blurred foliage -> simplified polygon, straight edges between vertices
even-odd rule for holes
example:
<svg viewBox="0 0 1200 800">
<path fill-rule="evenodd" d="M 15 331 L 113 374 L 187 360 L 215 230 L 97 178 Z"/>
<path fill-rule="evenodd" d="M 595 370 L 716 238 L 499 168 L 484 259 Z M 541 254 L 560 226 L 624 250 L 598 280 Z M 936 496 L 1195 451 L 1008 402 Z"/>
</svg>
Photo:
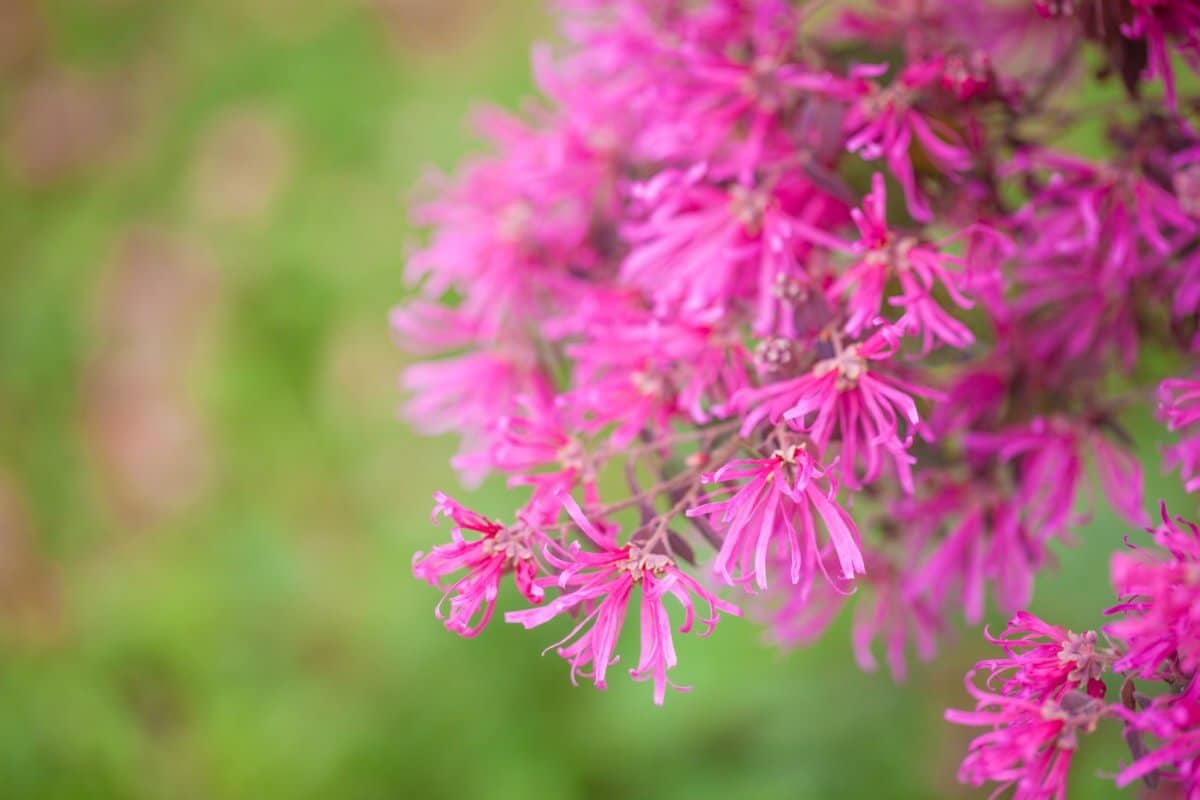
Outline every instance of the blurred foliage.
<svg viewBox="0 0 1200 800">
<path fill-rule="evenodd" d="M 697 689 L 654 708 L 647 688 L 618 678 L 608 693 L 572 687 L 558 658 L 537 656 L 555 634 L 494 627 L 476 642 L 459 642 L 432 618 L 435 592 L 410 580 L 411 553 L 447 535 L 427 524 L 431 493 L 457 486 L 446 462 L 453 442 L 415 439 L 396 418 L 395 376 L 404 362 L 389 340 L 386 310 L 405 294 L 406 195 L 427 163 L 448 168 L 474 145 L 463 121 L 474 98 L 515 106 L 529 91 L 527 46 L 548 28 L 536 4 L 517 0 L 170 0 L 0 0 L 0 625 L 0 796 L 16 798 L 507 798 L 810 798 L 979 796 L 952 779 L 969 733 L 942 724 L 942 708 L 965 702 L 960 675 L 983 649 L 974 631 L 898 689 L 888 676 L 860 674 L 849 655 L 846 619 L 819 648 L 779 655 L 750 623 L 727 622 L 710 641 L 681 641 L 679 678 Z M 1076 627 L 1092 625 L 1107 599 L 1105 560 L 1125 531 L 1102 515 L 1041 585 L 1037 607 Z M 1111 783 L 1088 777 L 1121 753 L 1114 736 L 1106 749 L 1088 749 L 1078 767 L 1076 797 L 1109 797 Z M 501 517 L 508 505 L 499 486 L 488 486 L 468 501 Z"/>
</svg>

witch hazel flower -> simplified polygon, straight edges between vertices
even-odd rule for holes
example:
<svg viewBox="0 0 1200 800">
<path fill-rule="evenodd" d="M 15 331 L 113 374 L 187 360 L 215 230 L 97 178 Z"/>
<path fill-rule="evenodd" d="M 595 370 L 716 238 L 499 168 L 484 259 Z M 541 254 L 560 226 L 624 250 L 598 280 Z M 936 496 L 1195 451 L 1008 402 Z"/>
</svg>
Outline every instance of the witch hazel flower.
<svg viewBox="0 0 1200 800">
<path fill-rule="evenodd" d="M 735 460 L 703 478 L 706 483 L 733 485 L 719 487 L 686 513 L 691 517 L 704 516 L 725 536 L 711 568 L 727 584 L 745 583 L 766 589 L 768 563 L 777 559 L 786 564 L 790 583 L 809 588 L 817 571 L 830 580 L 850 581 L 865 571 L 858 532 L 850 515 L 836 503 L 837 484 L 829 478 L 804 445 L 790 444 L 777 448 L 769 458 Z M 827 542 L 821 543 L 818 536 L 816 519 L 827 532 Z M 832 574 L 825 562 L 832 554 L 838 567 Z"/>
<path fill-rule="evenodd" d="M 559 655 L 571 664 L 572 681 L 579 675 L 591 678 L 599 689 L 607 688 L 607 669 L 616 662 L 615 650 L 633 597 L 640 595 L 639 615 L 641 647 L 638 665 L 630 670 L 631 678 L 653 682 L 655 704 L 663 704 L 667 687 L 687 690 L 670 682 L 667 672 L 677 665 L 669 615 L 665 603 L 667 597 L 675 598 L 685 613 L 680 633 L 689 633 L 697 622 L 703 626 L 702 636 L 712 632 L 721 614 L 740 616 L 738 607 L 706 591 L 696 580 L 679 569 L 673 558 L 655 550 L 655 540 L 618 545 L 610 532 L 602 531 L 589 521 L 572 498 L 562 498 L 570 516 L 596 550 L 585 552 L 577 541 L 567 549 L 547 547 L 546 558 L 559 576 L 541 580 L 541 586 L 556 586 L 564 593 L 540 607 L 506 613 L 506 621 L 536 628 L 565 613 L 580 609 L 582 618 L 557 646 Z"/>
<path fill-rule="evenodd" d="M 447 629 L 466 637 L 475 637 L 488 625 L 495 611 L 501 579 L 510 572 L 518 589 L 530 603 L 541 603 L 545 590 L 535 581 L 540 568 L 534 554 L 543 544 L 543 535 L 526 522 L 506 527 L 460 505 L 442 493 L 436 493 L 433 517 L 446 516 L 454 522 L 451 544 L 435 546 L 429 554 L 417 553 L 413 560 L 413 575 L 444 591 L 445 595 L 437 610 L 438 617 L 444 620 Z M 448 597 L 451 611 L 443 616 L 442 605 Z M 470 541 L 464 536 L 467 530 L 481 537 Z M 451 580 L 452 575 L 466 573 Z"/>
</svg>

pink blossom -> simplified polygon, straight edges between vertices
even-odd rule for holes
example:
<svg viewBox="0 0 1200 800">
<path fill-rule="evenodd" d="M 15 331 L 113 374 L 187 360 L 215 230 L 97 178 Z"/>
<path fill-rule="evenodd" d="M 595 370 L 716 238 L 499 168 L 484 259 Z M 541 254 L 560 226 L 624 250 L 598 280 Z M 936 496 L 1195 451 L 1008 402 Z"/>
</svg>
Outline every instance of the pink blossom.
<svg viewBox="0 0 1200 800">
<path fill-rule="evenodd" d="M 1178 48 L 1194 67 L 1200 60 L 1200 3 L 1195 0 L 1129 0 L 1133 10 L 1133 20 L 1122 27 L 1122 33 L 1129 38 L 1140 38 L 1146 41 L 1148 52 L 1147 76 L 1159 77 L 1164 83 L 1168 103 L 1174 108 L 1176 101 L 1176 89 L 1172 59 L 1171 39 L 1178 39 Z"/>
<path fill-rule="evenodd" d="M 839 277 L 830 290 L 837 295 L 844 295 L 849 316 L 845 328 L 848 334 L 856 336 L 875 323 L 881 312 L 889 280 L 895 278 L 899 284 L 899 293 L 886 298 L 889 305 L 904 310 L 897 326 L 922 335 L 926 353 L 937 341 L 961 349 L 973 344 L 974 336 L 964 324 L 947 313 L 932 296 L 939 285 L 957 306 L 966 309 L 973 305 L 962 291 L 967 277 L 963 260 L 910 236 L 901 236 L 889 230 L 886 217 L 886 188 L 881 174 L 877 173 L 872 178 L 872 191 L 864 200 L 862 208 L 850 212 L 861 236 L 853 249 L 857 260 Z"/>
<path fill-rule="evenodd" d="M 678 311 L 689 318 L 726 307 L 739 298 L 754 299 L 773 288 L 776 276 L 795 274 L 797 264 L 804 261 L 809 246 L 796 234 L 838 224 L 846 213 L 841 203 L 808 183 L 795 177 L 772 179 L 765 186 L 719 180 L 704 163 L 686 172 L 667 170 L 642 183 L 633 185 L 633 197 L 648 211 L 645 217 L 624 227 L 623 233 L 631 248 L 621 267 L 621 279 L 653 296 L 657 311 Z"/>
<path fill-rule="evenodd" d="M 884 328 L 864 341 L 841 346 L 835 342 L 833 354 L 817 362 L 808 373 L 793 379 L 741 391 L 733 397 L 733 407 L 744 413 L 742 431 L 745 436 L 765 419 L 774 424 L 783 421 L 812 438 L 818 457 L 824 458 L 836 431 L 840 440 L 841 477 L 849 487 L 859 486 L 854 467 L 861 461 L 864 465 L 863 482 L 871 482 L 880 475 L 885 455 L 892 461 L 902 487 L 911 491 L 911 457 L 906 453 L 921 419 L 913 395 L 932 397 L 935 392 L 877 371 L 876 365 L 885 365 L 896 353 L 899 332 L 894 328 Z"/>
<path fill-rule="evenodd" d="M 978 624 L 984 616 L 986 588 L 990 583 L 996 605 L 1010 613 L 1024 607 L 1032 597 L 1033 577 L 1046 558 L 1046 541 L 1023 524 L 1021 509 L 993 487 L 987 479 L 975 481 L 930 481 L 913 496 L 899 499 L 891 508 L 891 517 L 911 534 L 905 546 L 914 556 L 907 583 L 920 589 L 925 602 L 935 609 L 959 606 L 967 623 Z"/>
<path fill-rule="evenodd" d="M 1169 694 L 1155 698 L 1135 713 L 1119 706 L 1113 708 L 1133 730 L 1141 734 L 1149 734 L 1161 743 L 1157 748 L 1137 758 L 1117 774 L 1116 782 L 1118 787 L 1125 787 L 1139 780 L 1155 781 L 1160 775 L 1180 784 L 1188 800 L 1193 800 L 1200 795 L 1200 700 L 1194 690 L 1179 695 Z"/>
<path fill-rule="evenodd" d="M 477 351 L 453 358 L 415 364 L 404 372 L 402 383 L 412 396 L 405 408 L 405 415 L 417 429 L 427 434 L 458 433 L 462 439 L 461 455 L 467 481 L 476 482 L 483 477 L 478 460 L 469 456 L 488 447 L 490 421 L 515 411 L 515 398 L 538 387 L 544 380 L 522 356 L 497 352 Z"/>
<path fill-rule="evenodd" d="M 977 786 L 989 781 L 1000 782 L 999 792 L 1013 786 L 1015 798 L 1065 798 L 1067 777 L 1080 734 L 1090 734 L 1108 711 L 1102 700 L 1105 686 L 1099 677 L 1112 662 L 1112 653 L 1097 648 L 1097 635 L 1093 632 L 1075 634 L 1023 612 L 1015 616 L 1002 636 L 988 640 L 1005 650 L 1005 657 L 982 661 L 967 674 L 966 688 L 976 701 L 975 711 L 947 710 L 946 719 L 952 723 L 992 728 L 974 739 L 958 773 L 960 781 Z M 976 686 L 975 676 L 986 671 L 986 690 Z"/>
<path fill-rule="evenodd" d="M 966 444 L 973 453 L 992 456 L 1002 463 L 1016 464 L 1016 497 L 1022 506 L 1029 526 L 1044 529 L 1046 538 L 1059 535 L 1075 524 L 1074 505 L 1085 475 L 1085 455 L 1091 454 L 1095 471 L 1106 497 L 1115 510 L 1133 524 L 1141 524 L 1148 518 L 1143 508 L 1141 471 L 1137 461 L 1131 454 L 1113 444 L 1099 430 L 1076 425 L 1061 417 L 1047 419 L 1039 417 L 1027 424 L 996 433 L 971 433 L 966 438 Z"/>
<path fill-rule="evenodd" d="M 967 689 L 977 700 L 975 711 L 948 710 L 945 715 L 951 723 L 991 728 L 973 740 L 958 773 L 961 782 L 981 787 L 985 782 L 999 782 L 998 794 L 1012 787 L 1014 800 L 1065 800 L 1070 766 L 1079 744 L 1080 734 L 1092 733 L 1105 711 L 1104 703 L 1074 690 L 1055 700 L 1039 701 L 1020 696 L 1012 696 L 980 690 L 973 684 L 973 671 L 967 677 Z"/>
<path fill-rule="evenodd" d="M 1158 550 L 1136 548 L 1113 555 L 1111 567 L 1112 584 L 1123 601 L 1107 612 L 1123 616 L 1105 628 L 1109 634 L 1124 643 L 1124 653 L 1116 668 L 1149 679 L 1173 679 L 1177 675 L 1191 676 L 1200 666 L 1200 526 L 1182 519 L 1171 520 L 1163 504 L 1161 511 L 1162 524 L 1152 533 Z"/>
<path fill-rule="evenodd" d="M 989 642 L 1005 650 L 1005 657 L 981 661 L 975 669 L 989 671 L 988 686 L 1001 682 L 1005 694 L 1012 694 L 1037 700 L 1060 699 L 1065 693 L 1076 690 L 1103 700 L 1106 688 L 1101 676 L 1112 664 L 1115 657 L 1112 651 L 1101 646 L 1096 631 L 1086 631 L 1077 634 L 1059 626 L 1051 625 L 1026 612 L 1020 612 L 1013 617 L 1000 638 L 984 633 Z"/>
<path fill-rule="evenodd" d="M 1200 380 L 1192 378 L 1175 378 L 1163 381 L 1159 388 L 1159 415 L 1167 424 L 1168 430 L 1184 432 L 1179 441 L 1166 450 L 1165 465 L 1170 468 L 1178 468 L 1189 492 L 1193 492 L 1200 488 L 1200 417 Z"/>
<path fill-rule="evenodd" d="M 439 491 L 435 496 L 434 520 L 443 515 L 454 521 L 451 544 L 435 546 L 429 554 L 416 553 L 413 560 L 413 575 L 442 590 L 450 600 L 450 614 L 443 616 L 440 602 L 436 612 L 448 629 L 466 637 L 475 637 L 486 627 L 495 610 L 501 578 L 511 571 L 518 589 L 530 603 L 541 603 L 545 592 L 535 579 L 540 569 L 534 555 L 542 540 L 542 535 L 524 522 L 512 527 L 505 527 L 463 507 Z M 482 534 L 481 538 L 469 541 L 464 538 L 464 530 Z M 447 585 L 447 577 L 463 571 L 467 573 Z"/>
<path fill-rule="evenodd" d="M 641 646 L 638 665 L 629 671 L 634 680 L 651 680 L 654 685 L 654 702 L 662 705 L 667 687 L 687 690 L 670 682 L 667 674 L 677 663 L 665 597 L 674 597 L 685 611 L 680 633 L 689 633 L 698 620 L 703 627 L 702 636 L 710 634 L 721 613 L 740 616 L 740 609 L 708 592 L 694 579 L 679 569 L 671 557 L 633 543 L 619 546 L 611 535 L 595 527 L 572 500 L 565 499 L 569 514 L 597 550 L 587 552 L 576 541 L 567 548 L 547 548 L 546 558 L 559 575 L 539 581 L 542 586 L 557 585 L 564 593 L 542 607 L 506 613 L 506 620 L 532 629 L 576 608 L 582 609 L 582 618 L 557 645 L 559 655 L 570 662 L 573 683 L 577 675 L 592 678 L 597 688 L 606 689 L 607 669 L 616 662 L 615 649 L 631 600 L 640 588 L 640 614 Z M 708 609 L 697 618 L 697 607 Z"/>
<path fill-rule="evenodd" d="M 873 79 L 883 75 L 885 67 L 858 67 L 851 73 L 861 86 L 860 96 L 847 118 L 847 149 L 868 160 L 882 158 L 902 188 L 910 212 L 917 220 L 928 221 L 933 214 L 918 184 L 912 157 L 912 147 L 918 144 L 935 168 L 951 177 L 965 171 L 972 165 L 972 155 L 956 139 L 954 134 L 927 118 L 918 107 L 922 93 L 940 78 L 944 66 L 940 59 L 909 64 L 888 87 L 881 87 Z"/>
<path fill-rule="evenodd" d="M 879 667 L 871 646 L 877 638 L 881 641 L 886 662 L 893 677 L 901 682 L 908 676 L 905 655 L 910 639 L 915 645 L 918 658 L 924 662 L 930 661 L 936 653 L 937 637 L 944 629 L 941 610 L 931 606 L 912 583 L 909 573 L 881 559 L 870 559 L 863 594 L 857 601 L 852 628 L 851 641 L 856 662 L 863 670 L 874 671 Z"/>
<path fill-rule="evenodd" d="M 832 580 L 825 561 L 830 552 L 836 556 L 840 578 L 850 580 L 865 570 L 855 522 L 836 502 L 837 486 L 803 446 L 789 445 L 776 450 L 770 458 L 735 460 L 705 478 L 706 483 L 732 483 L 713 491 L 704 502 L 687 511 L 689 516 L 705 516 L 725 534 L 712 568 L 727 583 L 754 583 L 760 590 L 767 587 L 767 563 L 775 553 L 787 564 L 790 583 L 809 587 L 817 570 Z M 818 539 L 816 516 L 828 533 L 825 545 Z"/>
</svg>

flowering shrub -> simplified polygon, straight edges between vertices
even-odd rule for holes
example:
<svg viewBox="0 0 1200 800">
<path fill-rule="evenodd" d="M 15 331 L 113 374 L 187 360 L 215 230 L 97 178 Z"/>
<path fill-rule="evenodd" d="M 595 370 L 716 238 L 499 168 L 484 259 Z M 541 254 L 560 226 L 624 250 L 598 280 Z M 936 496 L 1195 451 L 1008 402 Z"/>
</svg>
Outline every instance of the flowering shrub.
<svg viewBox="0 0 1200 800">
<path fill-rule="evenodd" d="M 1173 439 L 1164 456 L 1191 490 L 1200 489 L 1200 326 L 1200 135 L 1188 120 L 1199 108 L 1181 74 L 1200 65 L 1200 0 L 898 0 L 845 4 L 775 0 L 562 0 L 562 47 L 535 51 L 534 70 L 543 99 L 518 118 L 488 110 L 478 120 L 494 151 L 469 163 L 417 212 L 432 235 L 408 266 L 419 296 L 392 314 L 399 340 L 427 360 L 406 371 L 410 419 L 425 432 L 461 435 L 455 465 L 468 482 L 503 474 L 515 492 L 508 523 L 489 519 L 439 494 L 435 513 L 453 521 L 452 541 L 415 557 L 413 574 L 445 592 L 437 613 L 452 632 L 475 637 L 490 621 L 509 575 L 518 591 L 504 619 L 534 629 L 566 616 L 557 654 L 602 689 L 630 626 L 641 642 L 631 677 L 651 681 L 660 704 L 677 661 L 672 637 L 741 613 L 739 601 L 786 645 L 818 638 L 844 605 L 855 605 L 854 654 L 869 670 L 880 647 L 893 674 L 902 678 L 909 650 L 928 660 L 957 614 L 978 624 L 988 601 L 1009 614 L 1026 607 L 1052 541 L 1066 542 L 1098 494 L 1132 525 L 1148 525 L 1140 469 L 1120 420 L 1130 407 L 1154 398 Z M 1165 519 L 1154 538 L 1171 557 L 1117 556 L 1112 577 L 1122 600 L 1104 633 L 1075 634 L 1019 612 L 997 644 L 1006 657 L 978 664 L 968 684 L 977 709 L 949 712 L 951 721 L 986 727 L 962 765 L 964 781 L 1014 784 L 1019 797 L 1061 797 L 1076 742 L 1105 719 L 1125 724 L 1134 759 L 1117 780 L 1180 780 L 1200 798 L 1200 691 L 1191 680 L 1200 657 L 1200 571 L 1195 533 Z M 1061 144 L 1098 119 L 1079 101 L 1079 85 L 1129 98 L 1105 107 L 1103 152 L 1084 155 Z M 1126 676 L 1119 703 L 1105 699 L 1112 675 Z M 1134 681 L 1163 683 L 1163 695 L 1143 696 Z"/>
</svg>

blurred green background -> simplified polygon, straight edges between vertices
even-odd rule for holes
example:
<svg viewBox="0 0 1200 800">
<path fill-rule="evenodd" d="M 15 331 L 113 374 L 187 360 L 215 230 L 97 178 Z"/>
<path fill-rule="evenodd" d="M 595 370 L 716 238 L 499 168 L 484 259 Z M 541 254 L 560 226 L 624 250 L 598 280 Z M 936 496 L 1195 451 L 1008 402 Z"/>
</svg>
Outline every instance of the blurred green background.
<svg viewBox="0 0 1200 800">
<path fill-rule="evenodd" d="M 966 702 L 960 675 L 984 650 L 972 631 L 898 689 L 887 675 L 862 675 L 849 654 L 846 619 L 818 648 L 784 655 L 766 646 L 754 625 L 730 620 L 707 642 L 682 637 L 678 679 L 697 688 L 655 709 L 648 688 L 618 677 L 607 694 L 570 685 L 564 663 L 538 652 L 557 637 L 495 625 L 475 642 L 458 641 L 432 618 L 436 593 L 410 579 L 411 553 L 448 535 L 427 523 L 432 491 L 441 487 L 498 516 L 511 506 L 498 486 L 463 493 L 446 464 L 454 442 L 418 439 L 398 421 L 395 379 L 405 360 L 390 340 L 386 311 L 403 296 L 402 261 L 414 234 L 406 222 L 406 200 L 426 164 L 449 168 L 473 146 L 464 117 L 477 99 L 514 107 L 530 92 L 527 49 L 550 28 L 535 0 L 0 0 L 0 700 L 0 797 L 5 798 L 913 798 L 986 796 L 956 785 L 953 774 L 970 734 L 940 721 L 943 707 Z M 1125 530 L 1102 514 L 1040 585 L 1037 610 L 1076 628 L 1094 625 L 1108 597 L 1104 564 Z M 1073 797 L 1110 797 L 1112 784 L 1092 775 L 1121 754 L 1116 735 L 1080 758 Z"/>
</svg>

